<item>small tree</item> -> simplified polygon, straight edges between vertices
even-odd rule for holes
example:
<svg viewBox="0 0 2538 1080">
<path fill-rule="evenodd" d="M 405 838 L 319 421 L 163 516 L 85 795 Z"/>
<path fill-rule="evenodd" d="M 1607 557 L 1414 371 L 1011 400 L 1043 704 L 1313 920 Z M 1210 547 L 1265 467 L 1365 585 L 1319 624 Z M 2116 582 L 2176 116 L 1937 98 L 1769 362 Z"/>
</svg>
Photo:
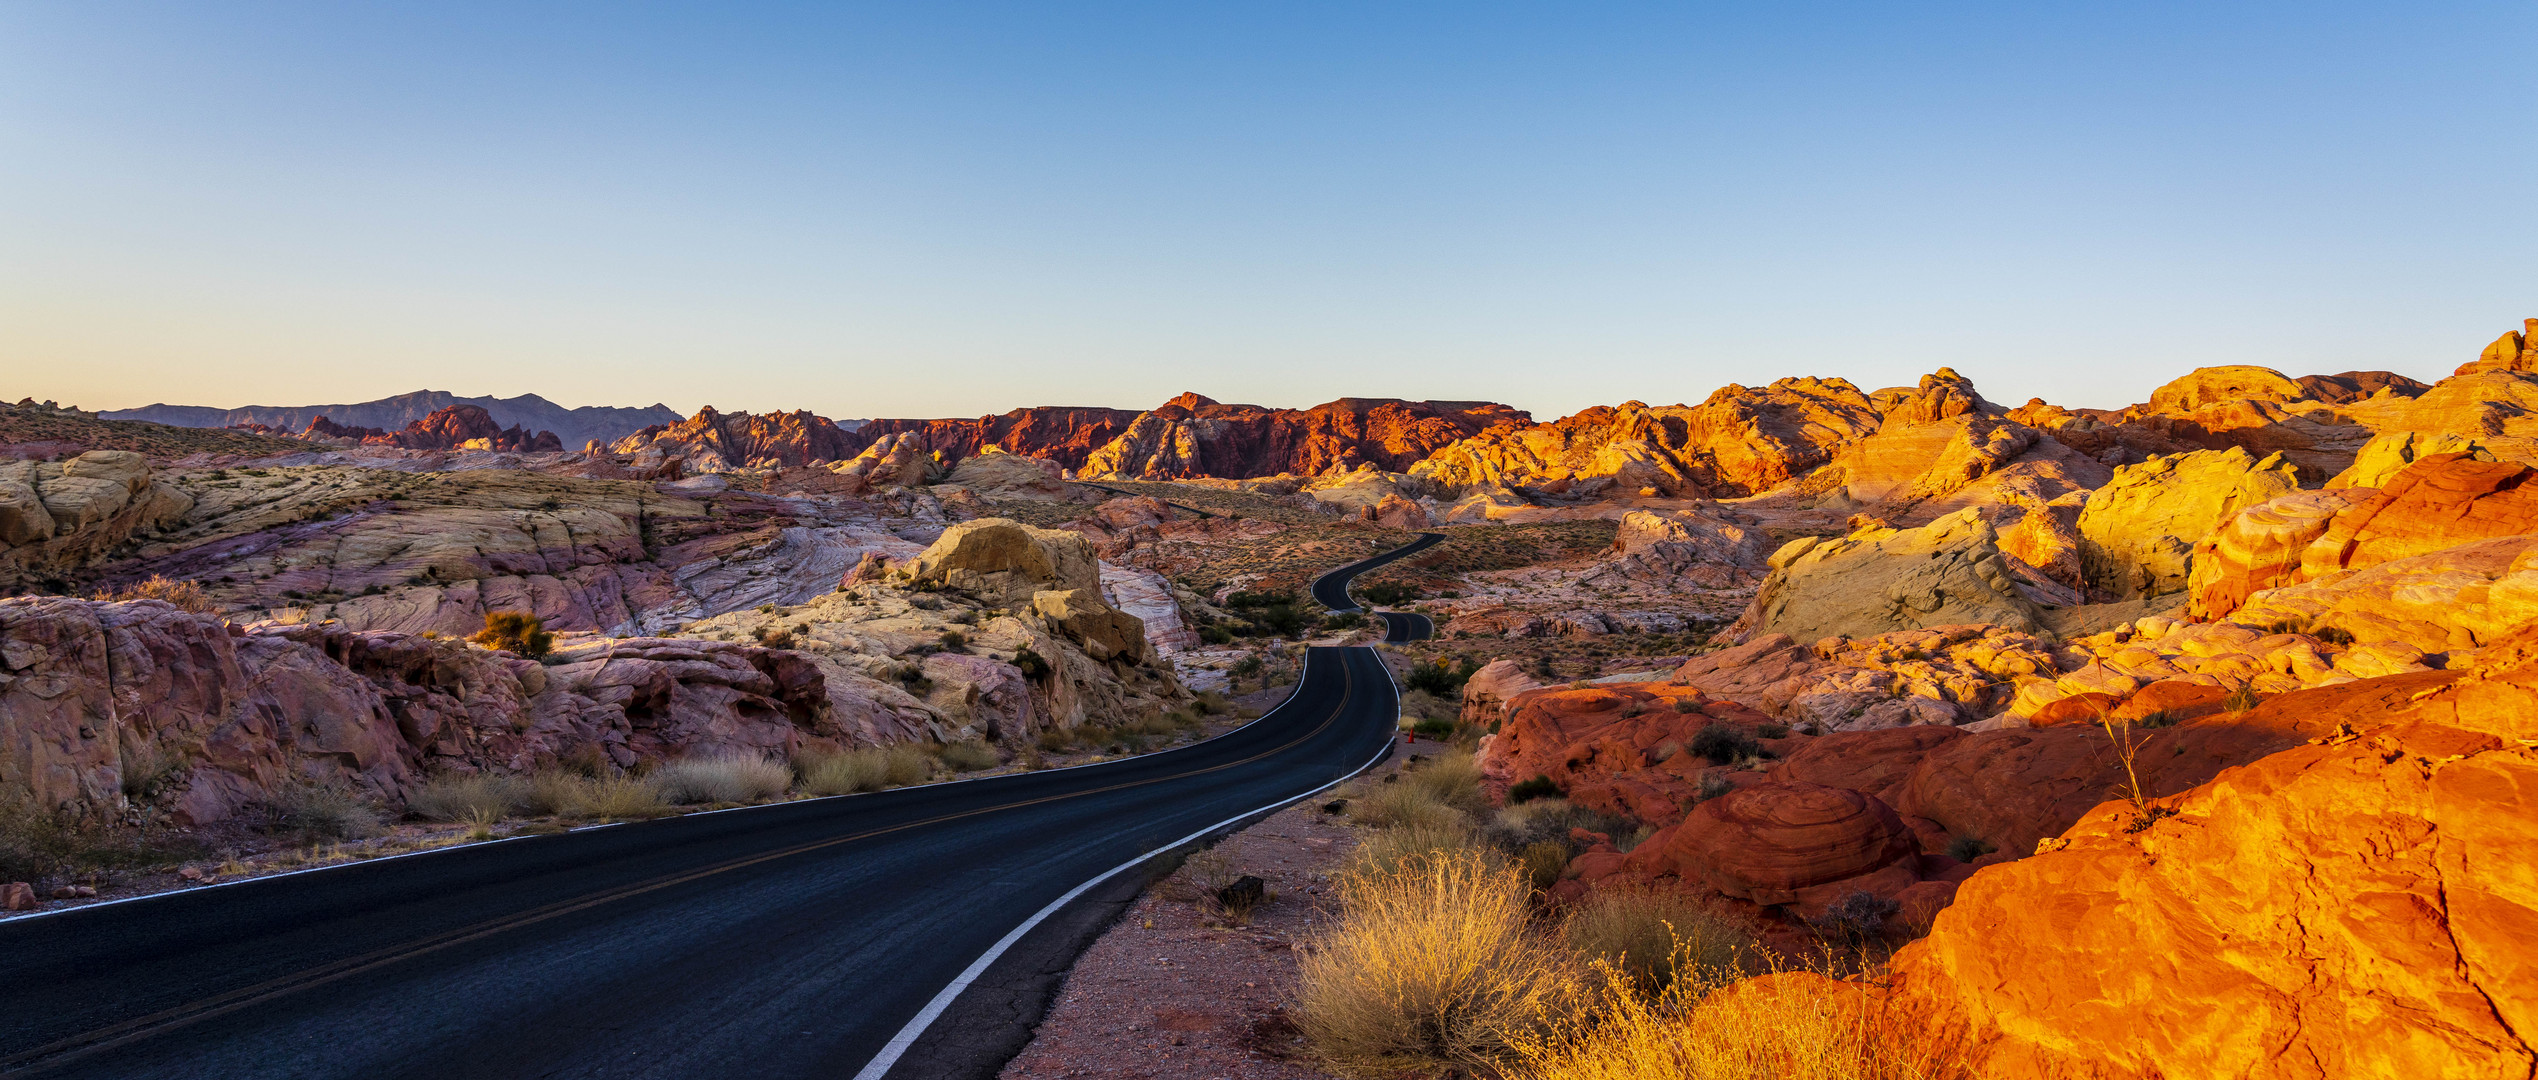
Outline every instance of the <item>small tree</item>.
<svg viewBox="0 0 2538 1080">
<path fill-rule="evenodd" d="M 551 648 L 552 634 L 543 630 L 541 619 L 531 613 L 516 611 L 494 611 L 486 613 L 484 629 L 468 640 L 480 645 L 513 652 L 527 658 L 534 659 L 544 656 Z"/>
</svg>

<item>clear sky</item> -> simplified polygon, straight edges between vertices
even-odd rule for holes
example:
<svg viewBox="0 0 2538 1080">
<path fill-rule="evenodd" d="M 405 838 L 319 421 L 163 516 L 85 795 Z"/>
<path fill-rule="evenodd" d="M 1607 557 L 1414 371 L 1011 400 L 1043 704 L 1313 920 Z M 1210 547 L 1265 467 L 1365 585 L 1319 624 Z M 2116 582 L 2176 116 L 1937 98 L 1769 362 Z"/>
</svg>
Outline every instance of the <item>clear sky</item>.
<svg viewBox="0 0 2538 1080">
<path fill-rule="evenodd" d="M 1723 383 L 1838 374 L 1873 390 L 1951 364 L 1997 401 L 2120 406 L 2196 364 L 2252 362 L 2298 374 L 2373 367 L 2439 376 L 2538 307 L 2538 4 L 1667 4 L 671 5 L 9 2 L 0 6 L 0 392 L 87 406 L 318 404 L 427 388 L 599 404 L 811 409 L 833 417 L 975 415 L 1038 403 L 1149 407 L 1186 388 L 1225 400 L 1301 406 L 1344 395 L 1505 400 L 1547 419 L 1594 403 L 1699 401 Z"/>
</svg>

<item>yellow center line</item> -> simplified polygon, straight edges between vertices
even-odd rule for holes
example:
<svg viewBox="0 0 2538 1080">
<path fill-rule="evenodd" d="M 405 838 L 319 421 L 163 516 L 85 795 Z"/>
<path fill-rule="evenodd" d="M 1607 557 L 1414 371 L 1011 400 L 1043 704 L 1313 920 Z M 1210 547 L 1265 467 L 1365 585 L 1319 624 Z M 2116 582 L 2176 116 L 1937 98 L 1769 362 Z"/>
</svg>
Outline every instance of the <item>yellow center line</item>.
<svg viewBox="0 0 2538 1080">
<path fill-rule="evenodd" d="M 514 915 L 313 967 L 228 992 L 69 1037 L 0 1060 L 0 1067 L 13 1068 L 76 1051 L 82 1055 L 254 1005 L 292 992 L 321 985 L 501 933 L 674 886 L 847 843 L 961 819 L 1203 775 L 1259 761 L 1301 745 L 1330 728 L 1345 711 L 1354 691 L 1353 673 L 1342 663 L 1342 700 L 1318 725 L 1291 741 L 1244 758 L 1197 770 L 974 809 L 799 845 L 556 903 Z"/>
</svg>

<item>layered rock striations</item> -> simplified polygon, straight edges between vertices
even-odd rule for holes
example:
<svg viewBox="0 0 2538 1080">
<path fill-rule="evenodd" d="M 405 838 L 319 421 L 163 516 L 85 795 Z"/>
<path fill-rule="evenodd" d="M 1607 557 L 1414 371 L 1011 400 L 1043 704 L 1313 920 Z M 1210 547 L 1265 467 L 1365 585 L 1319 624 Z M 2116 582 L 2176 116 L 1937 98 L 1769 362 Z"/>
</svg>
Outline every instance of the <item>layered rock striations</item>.
<svg viewBox="0 0 2538 1080">
<path fill-rule="evenodd" d="M 616 441 L 609 449 L 617 455 L 641 455 L 652 453 L 685 459 L 691 472 L 726 472 L 745 467 L 787 467 L 851 458 L 870 442 L 842 429 L 829 419 L 801 410 L 788 413 L 751 414 L 744 412 L 725 414 L 709 406 L 677 423 L 647 427 Z"/>
<path fill-rule="evenodd" d="M 1308 476 L 1370 464 L 1386 471 L 1401 471 L 1455 442 L 1489 430 L 1523 424 L 1527 415 L 1502 405 L 1483 402 L 1413 402 L 1394 399 L 1345 398 L 1304 410 L 1272 409 L 1248 405 L 1228 405 L 1187 392 L 1154 410 L 1138 415 L 1117 437 L 1088 454 L 1079 472 L 1087 478 L 1166 480 L 1202 477 L 1237 478 L 1290 474 Z"/>
</svg>

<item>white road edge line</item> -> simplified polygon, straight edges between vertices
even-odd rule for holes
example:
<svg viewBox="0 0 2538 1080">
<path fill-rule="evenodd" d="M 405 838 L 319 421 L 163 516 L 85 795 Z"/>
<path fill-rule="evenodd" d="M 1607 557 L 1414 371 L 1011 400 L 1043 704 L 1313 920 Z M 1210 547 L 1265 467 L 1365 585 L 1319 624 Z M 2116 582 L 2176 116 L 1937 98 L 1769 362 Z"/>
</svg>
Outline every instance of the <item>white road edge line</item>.
<svg viewBox="0 0 2538 1080">
<path fill-rule="evenodd" d="M 1382 760 L 1393 750 L 1389 731 L 1384 745 L 1374 757 L 1347 773 L 1320 787 L 1238 814 L 1138 856 L 1080 884 L 1047 905 L 1005 935 L 965 969 L 900 1030 L 852 1080 L 881 1080 L 902 1056 L 951 1003 L 1012 946 L 1036 926 L 1081 895 L 1120 874 L 1229 825 L 1298 802 L 1354 778 Z M 1396 694 L 1396 721 L 1400 688 L 1378 652 L 1375 656 Z"/>
<path fill-rule="evenodd" d="M 249 885 L 283 878 L 379 864 L 402 859 L 479 850 L 489 845 L 555 834 L 530 834 L 474 841 L 224 881 L 37 912 L 0 915 L 0 927 L 112 906 L 194 895 L 210 889 Z M 1031 772 L 947 780 L 879 791 L 807 798 L 681 814 L 655 820 L 664 822 L 850 798 L 859 798 L 893 792 L 935 788 L 1123 764 L 1193 749 L 1232 735 L 1270 718 L 1294 700 L 1294 693 L 1254 719 L 1211 738 L 1165 750 Z M 636 823 L 629 820 L 581 825 L 566 830 L 566 835 Z M 1297 686 L 1299 690 L 1309 672 L 1310 652 L 1299 668 Z"/>
</svg>

